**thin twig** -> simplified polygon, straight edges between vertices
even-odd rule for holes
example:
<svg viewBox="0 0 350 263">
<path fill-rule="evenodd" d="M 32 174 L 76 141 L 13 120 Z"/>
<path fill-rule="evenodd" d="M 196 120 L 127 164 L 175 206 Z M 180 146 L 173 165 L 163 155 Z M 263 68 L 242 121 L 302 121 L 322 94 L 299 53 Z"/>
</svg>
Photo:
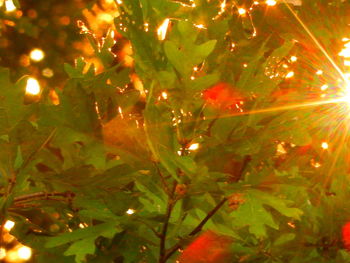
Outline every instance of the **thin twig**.
<svg viewBox="0 0 350 263">
<path fill-rule="evenodd" d="M 156 163 L 154 163 L 158 173 L 161 180 L 161 182 L 165 190 L 165 191 L 168 195 L 170 194 L 170 190 L 167 184 L 164 176 L 161 171 L 159 167 Z"/>
<path fill-rule="evenodd" d="M 73 193 L 71 192 L 54 192 L 50 193 L 40 192 L 36 192 L 38 193 L 34 193 L 16 197 L 14 199 L 14 203 L 25 202 L 29 201 L 42 200 L 48 200 L 52 197 L 60 197 L 69 198 L 73 196 Z"/>
<path fill-rule="evenodd" d="M 203 227 L 215 214 L 224 204 L 227 200 L 227 198 L 225 198 L 219 202 L 206 216 L 195 228 L 188 236 L 191 237 L 195 235 L 201 231 Z M 177 250 L 182 248 L 181 241 L 168 250 L 162 262 L 166 262 Z"/>
<path fill-rule="evenodd" d="M 165 260 L 166 254 L 166 249 L 165 247 L 166 243 L 166 239 L 168 227 L 172 211 L 176 203 L 176 200 L 173 199 L 174 195 L 177 184 L 177 180 L 176 182 L 175 180 L 171 191 L 168 198 L 166 215 L 165 216 L 165 220 L 163 226 L 162 231 L 160 235 L 160 248 L 159 259 L 159 263 L 166 262 L 166 258 Z"/>
</svg>

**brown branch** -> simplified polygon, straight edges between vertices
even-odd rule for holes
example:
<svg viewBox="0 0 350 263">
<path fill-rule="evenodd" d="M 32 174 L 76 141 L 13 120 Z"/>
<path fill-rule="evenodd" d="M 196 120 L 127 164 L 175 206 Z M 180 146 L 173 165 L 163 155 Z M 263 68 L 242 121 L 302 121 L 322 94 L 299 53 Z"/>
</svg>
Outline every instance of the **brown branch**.
<svg viewBox="0 0 350 263">
<path fill-rule="evenodd" d="M 176 200 L 174 199 L 174 195 L 177 184 L 177 183 L 178 182 L 174 181 L 173 187 L 169 195 L 167 205 L 167 209 L 163 226 L 162 231 L 160 235 L 160 246 L 159 259 L 159 263 L 167 262 L 166 261 L 166 247 L 165 249 L 166 241 L 166 237 L 170 219 L 172 211 L 176 203 Z"/>
<path fill-rule="evenodd" d="M 74 193 L 67 191 L 69 192 L 53 192 L 51 193 L 39 192 L 25 195 L 16 197 L 14 198 L 14 202 L 15 204 L 18 203 L 35 201 L 40 200 L 53 200 L 54 196 L 55 197 L 72 198 L 74 195 Z M 58 200 L 56 199 L 58 198 L 54 199 L 54 200 Z"/>
<path fill-rule="evenodd" d="M 161 180 L 161 182 L 163 186 L 165 191 L 168 195 L 170 194 L 170 190 L 166 182 L 166 180 L 159 167 L 155 162 L 154 164 L 156 168 L 158 173 Z"/>
<path fill-rule="evenodd" d="M 203 226 L 208 222 L 225 203 L 227 200 L 227 198 L 225 198 L 219 202 L 206 216 L 195 228 L 193 231 L 192 230 L 188 236 L 189 237 L 191 237 L 197 234 L 201 231 L 202 231 Z M 178 242 L 178 243 L 168 250 L 165 256 L 163 261 L 161 261 L 161 263 L 165 263 L 177 250 L 182 248 L 181 241 Z"/>
</svg>

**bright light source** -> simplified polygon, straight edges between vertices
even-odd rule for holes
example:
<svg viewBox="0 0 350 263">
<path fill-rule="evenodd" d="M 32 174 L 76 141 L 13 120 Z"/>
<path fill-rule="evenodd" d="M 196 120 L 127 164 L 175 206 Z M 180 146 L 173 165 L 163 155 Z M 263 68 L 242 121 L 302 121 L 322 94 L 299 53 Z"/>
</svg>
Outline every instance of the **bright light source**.
<svg viewBox="0 0 350 263">
<path fill-rule="evenodd" d="M 346 47 L 348 48 L 343 49 L 339 54 L 339 56 L 341 56 L 346 58 L 350 58 L 350 48 Z"/>
<path fill-rule="evenodd" d="M 26 246 L 24 246 L 20 247 L 17 251 L 18 255 L 19 258 L 23 260 L 27 260 L 31 258 L 32 254 L 32 252 L 31 248 L 30 248 Z"/>
<path fill-rule="evenodd" d="M 326 142 L 322 142 L 321 146 L 323 150 L 324 149 L 328 149 L 329 147 L 328 143 Z"/>
<path fill-rule="evenodd" d="M 4 225 L 4 230 L 5 228 L 8 232 L 9 231 L 15 226 L 15 222 L 11 221 L 12 220 L 7 220 Z"/>
<path fill-rule="evenodd" d="M 166 36 L 168 27 L 170 22 L 170 18 L 169 20 L 168 18 L 164 20 L 162 24 L 158 27 L 157 31 L 158 39 L 160 40 L 164 40 Z"/>
<path fill-rule="evenodd" d="M 32 95 L 38 95 L 40 92 L 40 85 L 38 81 L 34 78 L 30 77 L 29 79 L 28 77 L 26 88 L 26 93 Z"/>
<path fill-rule="evenodd" d="M 3 260 L 6 256 L 7 252 L 6 254 L 6 249 L 2 247 L 0 247 L 0 260 Z"/>
<path fill-rule="evenodd" d="M 246 14 L 247 11 L 243 8 L 239 8 L 238 11 L 239 15 L 243 15 L 242 16 Z"/>
<path fill-rule="evenodd" d="M 285 78 L 292 78 L 294 76 L 294 72 L 292 71 L 290 71 L 286 76 Z"/>
<path fill-rule="evenodd" d="M 322 75 L 323 73 L 323 71 L 321 70 L 319 70 L 315 73 L 318 75 Z"/>
<path fill-rule="evenodd" d="M 14 4 L 12 0 L 6 0 L 5 3 L 5 7 L 7 12 L 12 12 L 16 10 L 16 6 Z"/>
<path fill-rule="evenodd" d="M 297 57 L 296 56 L 292 56 L 291 59 L 292 62 L 296 62 L 297 61 Z"/>
<path fill-rule="evenodd" d="M 188 148 L 188 150 L 194 151 L 198 149 L 199 148 L 199 144 L 197 143 L 193 143 L 195 144 L 191 144 Z"/>
<path fill-rule="evenodd" d="M 125 212 L 129 215 L 131 215 L 135 213 L 135 210 L 133 209 L 129 209 Z"/>
<path fill-rule="evenodd" d="M 274 0 L 266 0 L 266 4 L 269 6 L 273 6 L 276 5 L 277 2 Z"/>
<path fill-rule="evenodd" d="M 322 92 L 323 91 L 327 89 L 328 89 L 329 86 L 326 84 L 322 86 L 321 87 Z"/>
<path fill-rule="evenodd" d="M 35 61 L 37 62 L 42 60 L 45 56 L 44 52 L 40 49 L 36 48 L 32 50 L 29 55 L 31 60 Z"/>
<path fill-rule="evenodd" d="M 168 97 L 168 95 L 164 90 L 161 94 L 162 98 L 166 100 Z"/>
</svg>

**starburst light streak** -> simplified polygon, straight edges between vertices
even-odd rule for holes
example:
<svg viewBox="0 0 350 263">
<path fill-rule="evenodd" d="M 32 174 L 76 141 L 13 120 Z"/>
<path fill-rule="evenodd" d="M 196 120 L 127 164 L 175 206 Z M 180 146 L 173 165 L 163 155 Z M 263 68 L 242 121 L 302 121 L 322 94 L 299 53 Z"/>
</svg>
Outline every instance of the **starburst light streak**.
<svg viewBox="0 0 350 263">
<path fill-rule="evenodd" d="M 282 0 L 292 14 L 300 24 L 309 36 L 314 42 L 320 50 L 325 56 L 336 70 L 340 75 L 344 81 L 348 85 L 349 85 L 349 81 L 345 74 L 343 73 L 339 67 L 335 62 L 330 56 L 328 53 L 323 47 L 306 25 L 300 18 L 297 13 L 293 10 L 287 2 L 286 0 Z"/>
</svg>

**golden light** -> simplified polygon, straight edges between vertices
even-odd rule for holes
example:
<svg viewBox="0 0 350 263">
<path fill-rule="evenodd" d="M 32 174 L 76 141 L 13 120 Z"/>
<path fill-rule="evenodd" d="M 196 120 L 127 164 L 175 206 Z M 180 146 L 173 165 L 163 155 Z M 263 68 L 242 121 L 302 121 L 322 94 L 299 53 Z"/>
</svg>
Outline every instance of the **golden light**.
<svg viewBox="0 0 350 263">
<path fill-rule="evenodd" d="M 269 6 L 275 6 L 277 2 L 274 0 L 266 0 L 266 4 Z"/>
<path fill-rule="evenodd" d="M 296 62 L 297 61 L 297 57 L 295 56 L 293 56 L 290 58 L 292 62 Z"/>
<path fill-rule="evenodd" d="M 125 212 L 129 215 L 131 215 L 135 213 L 135 210 L 133 209 L 129 209 Z"/>
<path fill-rule="evenodd" d="M 322 86 L 321 87 L 322 92 L 323 91 L 327 89 L 328 89 L 329 86 L 326 84 Z"/>
<path fill-rule="evenodd" d="M 238 11 L 239 15 L 243 15 L 242 16 L 246 14 L 247 11 L 243 8 L 239 8 Z"/>
<path fill-rule="evenodd" d="M 322 142 L 321 146 L 323 150 L 324 148 L 325 150 L 329 148 L 329 146 L 327 142 Z"/>
<path fill-rule="evenodd" d="M 2 247 L 0 247 L 0 260 L 2 260 L 6 257 L 7 253 L 6 254 L 6 249 Z"/>
<path fill-rule="evenodd" d="M 5 7 L 7 12 L 12 12 L 16 10 L 16 6 L 14 4 L 12 0 L 6 0 L 5 3 Z"/>
<path fill-rule="evenodd" d="M 4 225 L 4 229 L 8 230 L 6 231 L 11 231 L 11 229 L 15 226 L 15 222 L 11 221 L 12 220 L 7 220 Z"/>
<path fill-rule="evenodd" d="M 202 24 L 195 24 L 194 26 L 197 28 L 202 29 L 206 29 L 206 27 Z"/>
<path fill-rule="evenodd" d="M 54 74 L 53 70 L 49 68 L 46 68 L 42 70 L 42 75 L 45 77 L 50 78 L 54 76 Z"/>
<path fill-rule="evenodd" d="M 198 148 L 199 150 L 199 143 L 193 143 L 195 144 L 191 144 L 188 148 L 188 150 L 193 151 L 197 150 Z"/>
<path fill-rule="evenodd" d="M 112 23 L 114 19 L 113 15 L 112 15 L 108 13 L 100 13 L 97 17 L 97 19 L 101 21 L 101 22 Z"/>
<path fill-rule="evenodd" d="M 318 75 L 322 75 L 323 73 L 323 71 L 321 70 L 319 70 L 315 73 Z"/>
<path fill-rule="evenodd" d="M 34 78 L 30 77 L 29 79 L 28 77 L 26 88 L 26 93 L 32 95 L 37 95 L 39 94 L 41 89 L 40 86 L 39 82 Z"/>
<path fill-rule="evenodd" d="M 17 251 L 18 257 L 23 260 L 27 260 L 31 258 L 32 254 L 32 249 L 26 246 L 24 246 L 20 247 Z"/>
<path fill-rule="evenodd" d="M 347 58 L 350 58 L 350 47 L 349 43 L 348 43 L 344 45 L 346 47 L 339 53 L 339 57 L 340 56 Z"/>
<path fill-rule="evenodd" d="M 293 71 L 289 71 L 291 72 L 288 72 L 285 78 L 292 78 L 294 76 L 294 72 Z"/>
<path fill-rule="evenodd" d="M 168 18 L 164 20 L 162 24 L 158 27 L 157 31 L 158 39 L 162 41 L 163 40 L 167 37 L 166 36 L 168 28 L 170 22 L 170 18 L 169 20 Z"/>
<path fill-rule="evenodd" d="M 162 98 L 166 100 L 168 97 L 168 95 L 164 90 L 161 94 Z"/>
<path fill-rule="evenodd" d="M 31 60 L 38 62 L 42 60 L 45 56 L 45 53 L 40 49 L 36 48 L 32 50 L 29 55 Z"/>
</svg>

